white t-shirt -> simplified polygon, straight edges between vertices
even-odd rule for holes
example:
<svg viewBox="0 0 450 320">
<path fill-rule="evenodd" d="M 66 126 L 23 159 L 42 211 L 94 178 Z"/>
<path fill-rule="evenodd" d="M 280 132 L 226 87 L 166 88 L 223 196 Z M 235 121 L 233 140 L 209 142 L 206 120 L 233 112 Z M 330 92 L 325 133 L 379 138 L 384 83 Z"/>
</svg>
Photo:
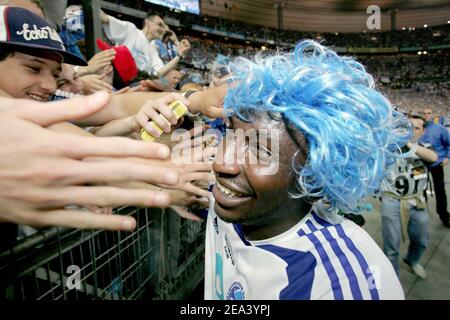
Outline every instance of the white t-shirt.
<svg viewBox="0 0 450 320">
<path fill-rule="evenodd" d="M 428 182 L 428 170 L 422 159 L 415 153 L 406 158 L 400 158 L 388 173 L 386 177 L 381 184 L 381 188 L 384 193 L 389 193 L 400 198 L 410 198 L 414 197 L 420 199 L 425 203 L 424 191 L 426 190 Z M 432 150 L 431 144 L 424 144 L 420 143 L 419 145 L 425 148 Z M 408 202 L 412 205 L 416 206 L 416 199 L 409 199 Z"/>
<path fill-rule="evenodd" d="M 103 26 L 107 37 L 117 45 L 124 45 L 128 47 L 132 54 L 136 62 L 138 69 L 148 72 L 149 74 L 156 75 L 158 70 L 162 68 L 164 64 L 160 58 L 157 50 L 154 45 L 151 45 L 149 41 L 142 31 L 137 28 L 133 23 L 119 20 L 113 17 L 109 16 L 109 24 Z"/>
<path fill-rule="evenodd" d="M 339 217 L 333 217 L 334 223 L 328 222 L 321 210 L 316 207 L 296 225 L 287 231 L 273 238 L 257 241 L 246 241 L 240 225 L 223 222 L 216 214 L 211 204 L 207 221 L 205 263 L 205 299 L 258 300 L 269 299 L 273 300 L 282 299 L 294 300 L 299 299 L 404 299 L 404 294 L 400 283 L 392 265 L 371 237 L 361 228 L 349 220 Z"/>
</svg>

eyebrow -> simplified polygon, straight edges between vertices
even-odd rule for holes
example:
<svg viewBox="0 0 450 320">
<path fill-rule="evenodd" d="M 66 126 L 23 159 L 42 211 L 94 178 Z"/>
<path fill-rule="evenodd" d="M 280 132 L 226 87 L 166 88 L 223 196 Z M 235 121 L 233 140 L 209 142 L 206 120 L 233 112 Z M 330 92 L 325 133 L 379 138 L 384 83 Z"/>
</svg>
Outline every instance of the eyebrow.
<svg viewBox="0 0 450 320">
<path fill-rule="evenodd" d="M 43 65 L 47 65 L 47 63 L 43 60 L 39 58 L 35 57 L 31 58 L 33 59 L 27 59 L 27 61 L 37 62 L 38 63 Z M 52 72 L 56 71 L 61 72 L 62 70 L 61 64 L 58 65 L 60 66 L 56 67 L 58 68 L 52 69 Z"/>
<path fill-rule="evenodd" d="M 31 57 L 33 58 L 24 58 L 22 59 L 28 62 L 35 62 L 41 64 L 45 64 L 45 61 L 41 59 L 36 57 Z"/>
</svg>

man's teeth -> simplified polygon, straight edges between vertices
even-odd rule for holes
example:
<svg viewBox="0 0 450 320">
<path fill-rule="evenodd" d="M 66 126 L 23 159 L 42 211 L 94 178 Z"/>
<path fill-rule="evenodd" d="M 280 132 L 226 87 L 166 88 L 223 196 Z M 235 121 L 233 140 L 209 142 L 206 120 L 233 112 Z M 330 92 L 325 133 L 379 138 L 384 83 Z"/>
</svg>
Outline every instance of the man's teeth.
<svg viewBox="0 0 450 320">
<path fill-rule="evenodd" d="M 34 100 L 41 101 L 45 101 L 45 99 L 39 96 L 32 94 L 28 94 L 29 97 Z"/>
<path fill-rule="evenodd" d="M 220 184 L 219 182 L 216 182 L 218 189 L 222 192 L 233 198 L 234 197 L 240 197 L 244 196 L 244 194 L 233 191 Z"/>
</svg>

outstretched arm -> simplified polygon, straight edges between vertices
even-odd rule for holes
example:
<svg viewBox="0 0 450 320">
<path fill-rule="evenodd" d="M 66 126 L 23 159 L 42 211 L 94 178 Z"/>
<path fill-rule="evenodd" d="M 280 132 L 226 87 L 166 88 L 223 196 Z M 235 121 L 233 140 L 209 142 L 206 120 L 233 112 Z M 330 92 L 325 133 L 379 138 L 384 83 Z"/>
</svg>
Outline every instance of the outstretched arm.
<svg viewBox="0 0 450 320">
<path fill-rule="evenodd" d="M 100 185 L 123 181 L 140 181 L 155 184 L 174 185 L 178 184 L 178 172 L 160 162 L 153 165 L 147 163 L 143 164 L 136 160 L 164 159 L 169 157 L 170 151 L 167 147 L 159 144 L 132 140 L 124 138 L 107 138 L 89 137 L 67 132 L 56 132 L 47 128 L 51 125 L 76 118 L 81 118 L 98 111 L 107 103 L 109 96 L 103 92 L 94 95 L 50 103 L 0 98 L 0 104 L 10 108 L 6 111 L 0 111 L 0 172 L 0 221 L 17 223 L 33 226 L 63 226 L 81 228 L 100 228 L 112 230 L 133 230 L 137 222 L 133 218 L 117 215 L 104 215 L 81 211 L 71 211 L 63 208 L 67 205 L 92 205 L 104 207 L 113 207 L 129 205 L 148 207 L 164 207 L 169 205 L 169 195 L 165 192 L 158 192 L 145 189 L 130 189 Z M 102 158 L 106 161 L 91 161 L 92 158 Z"/>
<path fill-rule="evenodd" d="M 109 102 L 106 107 L 99 111 L 82 119 L 79 119 L 73 123 L 82 126 L 98 126 L 114 120 L 128 117 L 136 114 L 148 101 L 172 95 L 175 93 L 163 92 L 133 92 L 116 95 L 112 95 Z M 210 118 L 218 118 L 223 116 L 223 102 L 227 89 L 227 85 L 225 84 L 218 87 L 210 88 L 204 91 L 199 91 L 189 95 L 187 107 L 191 113 L 201 113 Z M 159 112 L 164 114 L 169 121 L 173 120 L 177 122 L 175 117 L 168 108 L 164 112 L 161 108 Z"/>
<path fill-rule="evenodd" d="M 430 163 L 435 163 L 433 162 L 437 161 L 438 157 L 437 153 L 432 150 L 419 145 L 414 146 L 414 144 L 408 141 L 407 146 L 410 149 L 414 149 L 412 148 L 416 147 L 416 149 L 415 153 L 423 160 Z"/>
</svg>

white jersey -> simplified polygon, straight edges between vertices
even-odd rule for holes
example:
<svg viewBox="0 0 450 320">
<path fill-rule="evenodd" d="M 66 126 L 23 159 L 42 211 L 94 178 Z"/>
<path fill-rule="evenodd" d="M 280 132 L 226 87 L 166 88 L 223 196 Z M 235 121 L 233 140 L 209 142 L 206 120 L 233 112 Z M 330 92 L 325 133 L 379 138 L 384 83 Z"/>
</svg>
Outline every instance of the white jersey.
<svg viewBox="0 0 450 320">
<path fill-rule="evenodd" d="M 150 44 L 150 42 L 146 37 L 143 32 L 136 27 L 133 23 L 119 20 L 113 17 L 109 16 L 109 24 L 103 26 L 107 36 L 110 40 L 114 41 L 116 45 L 125 45 L 130 51 L 136 63 L 139 70 L 143 70 L 152 75 L 156 75 L 158 70 L 164 66 L 164 62 L 160 59 L 159 54 L 155 46 Z"/>
<path fill-rule="evenodd" d="M 296 225 L 284 233 L 266 240 L 254 241 L 246 240 L 239 224 L 226 223 L 215 214 L 212 203 L 207 220 L 205 266 L 205 299 L 229 299 L 234 300 L 269 299 L 273 300 L 280 299 L 404 299 L 403 291 L 397 276 L 391 264 L 375 242 L 364 230 L 349 220 L 336 216 L 333 223 L 328 222 L 315 208 Z"/>
<path fill-rule="evenodd" d="M 395 197 L 408 199 L 408 203 L 415 206 L 417 205 L 417 200 L 421 200 L 422 204 L 425 202 L 424 191 L 426 190 L 428 182 L 428 170 L 422 159 L 415 153 L 408 157 L 399 159 L 388 173 L 385 179 L 382 181 L 381 188 L 384 194 L 390 195 Z M 419 144 L 419 145 L 428 149 L 432 149 L 430 144 Z"/>
</svg>

